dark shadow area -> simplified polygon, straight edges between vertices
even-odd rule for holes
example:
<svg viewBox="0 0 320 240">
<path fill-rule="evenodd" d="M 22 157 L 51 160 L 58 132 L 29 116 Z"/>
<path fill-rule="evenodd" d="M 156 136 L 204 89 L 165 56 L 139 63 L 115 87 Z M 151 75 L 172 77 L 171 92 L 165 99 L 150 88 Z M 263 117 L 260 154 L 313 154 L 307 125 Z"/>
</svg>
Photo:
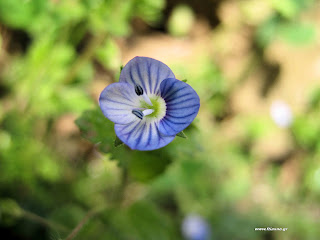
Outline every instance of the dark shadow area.
<svg viewBox="0 0 320 240">
<path fill-rule="evenodd" d="M 278 63 L 274 63 L 267 60 L 264 55 L 264 50 L 255 43 L 253 43 L 253 49 L 257 56 L 257 58 L 259 62 L 259 67 L 260 67 L 264 77 L 260 80 L 262 80 L 262 84 L 260 89 L 260 93 L 262 97 L 267 97 L 270 92 L 273 88 L 278 82 L 278 77 L 280 73 L 281 69 L 279 64 Z"/>
<path fill-rule="evenodd" d="M 5 30 L 10 39 L 9 38 L 7 49 L 8 53 L 12 54 L 17 53 L 23 53 L 27 52 L 28 48 L 30 45 L 32 40 L 28 33 L 22 30 L 14 29 L 10 28 Z"/>
</svg>

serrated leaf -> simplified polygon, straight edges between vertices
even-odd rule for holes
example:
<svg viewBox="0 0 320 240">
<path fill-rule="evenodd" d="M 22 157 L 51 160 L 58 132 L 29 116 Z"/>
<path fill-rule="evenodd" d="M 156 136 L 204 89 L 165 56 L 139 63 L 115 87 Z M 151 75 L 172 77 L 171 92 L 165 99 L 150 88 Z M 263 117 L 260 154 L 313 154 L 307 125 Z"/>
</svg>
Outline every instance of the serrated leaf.
<svg viewBox="0 0 320 240">
<path fill-rule="evenodd" d="M 120 139 L 118 140 L 114 138 L 114 125 L 112 122 L 105 118 L 100 109 L 85 111 L 75 122 L 81 132 L 83 137 L 98 147 L 99 151 L 106 153 L 111 153 L 111 158 L 119 161 L 120 165 L 118 166 L 123 166 L 128 164 L 128 169 L 130 176 L 139 181 L 148 181 L 158 176 L 165 171 L 167 167 L 172 161 L 171 157 L 162 149 L 151 151 L 133 151 L 126 147 L 116 148 L 115 147 L 120 145 Z"/>
<path fill-rule="evenodd" d="M 62 239 L 59 233 L 55 231 L 53 231 L 49 234 L 50 240 L 62 240 Z"/>
<path fill-rule="evenodd" d="M 183 131 L 179 132 L 176 136 L 187 139 L 187 137 Z"/>
<path fill-rule="evenodd" d="M 85 111 L 75 122 L 79 128 L 81 132 L 83 137 L 92 143 L 97 145 L 100 151 L 108 153 L 112 148 L 114 144 L 114 140 L 113 136 L 114 130 L 112 122 L 105 118 L 100 109 L 97 109 Z"/>
<path fill-rule="evenodd" d="M 117 135 L 114 142 L 114 146 L 117 147 L 118 147 L 124 144 L 118 137 Z"/>
</svg>

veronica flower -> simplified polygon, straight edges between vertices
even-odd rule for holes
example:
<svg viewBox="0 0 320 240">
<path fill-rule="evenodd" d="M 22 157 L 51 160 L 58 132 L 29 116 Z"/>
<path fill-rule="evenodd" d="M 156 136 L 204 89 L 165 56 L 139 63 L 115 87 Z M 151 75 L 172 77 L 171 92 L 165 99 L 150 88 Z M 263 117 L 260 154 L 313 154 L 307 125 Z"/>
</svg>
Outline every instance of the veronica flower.
<svg viewBox="0 0 320 240">
<path fill-rule="evenodd" d="M 200 102 L 199 97 L 192 87 L 182 81 L 177 80 L 169 67 L 160 61 L 151 58 L 143 57 L 135 57 L 127 63 L 121 72 L 119 82 L 110 84 L 102 92 L 99 99 L 100 107 L 104 115 L 110 120 L 115 123 L 115 132 L 119 139 L 132 149 L 143 150 L 154 150 L 165 146 L 173 140 L 176 134 L 180 132 L 188 126 L 193 121 L 197 114 L 200 106 Z"/>
<path fill-rule="evenodd" d="M 182 233 L 185 238 L 185 239 L 192 240 L 208 240 L 210 237 L 211 233 L 210 228 L 207 222 L 201 217 L 201 216 L 192 214 L 185 217 L 182 224 Z"/>
</svg>

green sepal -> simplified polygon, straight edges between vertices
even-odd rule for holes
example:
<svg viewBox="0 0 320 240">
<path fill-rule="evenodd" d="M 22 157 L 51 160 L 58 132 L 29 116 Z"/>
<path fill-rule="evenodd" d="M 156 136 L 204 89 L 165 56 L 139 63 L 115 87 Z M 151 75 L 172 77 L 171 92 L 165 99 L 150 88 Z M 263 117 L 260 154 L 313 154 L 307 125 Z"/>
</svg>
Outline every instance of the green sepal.
<svg viewBox="0 0 320 240">
<path fill-rule="evenodd" d="M 124 67 L 122 64 L 120 67 L 120 74 L 121 72 Z"/>
<path fill-rule="evenodd" d="M 186 82 L 187 82 L 187 79 L 185 79 L 181 81 Z"/>
<path fill-rule="evenodd" d="M 117 147 L 118 147 L 124 144 L 120 139 L 116 136 L 114 143 L 114 146 Z"/>
<path fill-rule="evenodd" d="M 187 137 L 183 131 L 182 131 L 177 134 L 176 135 L 176 136 L 187 139 Z"/>
</svg>

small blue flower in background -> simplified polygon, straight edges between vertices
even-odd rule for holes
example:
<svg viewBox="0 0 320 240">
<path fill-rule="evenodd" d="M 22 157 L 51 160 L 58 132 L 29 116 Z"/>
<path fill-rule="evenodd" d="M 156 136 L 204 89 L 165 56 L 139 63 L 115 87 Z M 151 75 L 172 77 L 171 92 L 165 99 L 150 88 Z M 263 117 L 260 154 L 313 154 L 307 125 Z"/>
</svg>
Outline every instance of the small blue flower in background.
<svg viewBox="0 0 320 240">
<path fill-rule="evenodd" d="M 189 215 L 184 218 L 182 225 L 182 233 L 186 240 L 208 240 L 210 237 L 210 228 L 206 221 L 200 216 L 198 215 Z"/>
<path fill-rule="evenodd" d="M 277 100 L 273 102 L 270 108 L 270 114 L 274 122 L 281 128 L 286 128 L 290 127 L 293 121 L 293 117 L 292 112 L 290 107 L 286 102 L 278 100 Z"/>
<path fill-rule="evenodd" d="M 189 126 L 196 116 L 199 110 L 200 105 L 200 101 L 199 97 L 192 87 L 182 81 L 177 80 L 169 67 L 160 61 L 151 58 L 143 57 L 135 57 L 127 63 L 121 72 L 119 82 L 111 84 L 104 89 L 101 94 L 99 99 L 100 107 L 103 113 L 107 118 L 115 123 L 115 132 L 119 139 L 131 148 L 144 151 L 157 149 L 165 146 L 171 142 L 177 134 Z"/>
</svg>

